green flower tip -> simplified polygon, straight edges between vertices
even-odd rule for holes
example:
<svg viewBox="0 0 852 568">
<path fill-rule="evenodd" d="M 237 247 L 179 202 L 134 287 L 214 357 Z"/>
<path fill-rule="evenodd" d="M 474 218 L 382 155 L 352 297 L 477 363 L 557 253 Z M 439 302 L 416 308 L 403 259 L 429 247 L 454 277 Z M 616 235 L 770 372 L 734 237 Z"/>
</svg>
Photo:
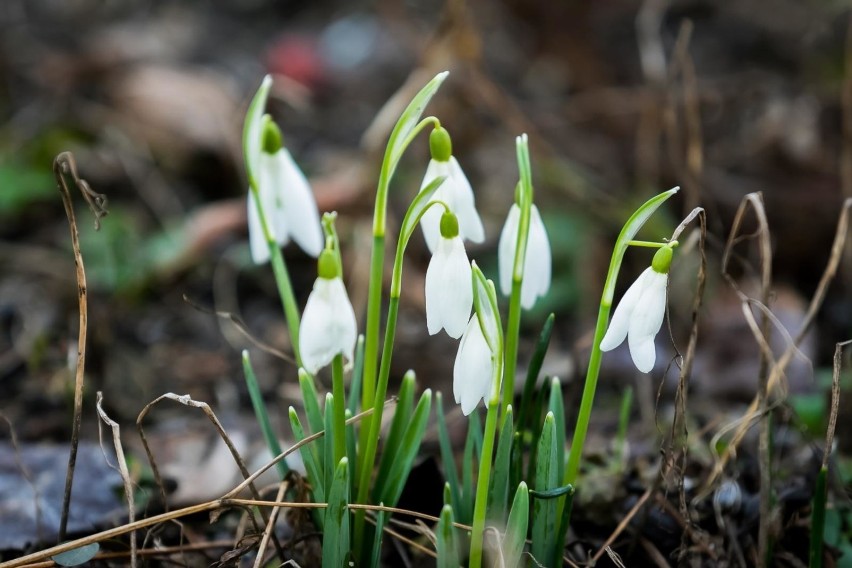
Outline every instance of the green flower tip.
<svg viewBox="0 0 852 568">
<path fill-rule="evenodd" d="M 266 154 L 275 154 L 283 147 L 283 139 L 281 131 L 270 115 L 266 114 L 263 118 L 262 149 Z"/>
<path fill-rule="evenodd" d="M 457 216 L 448 210 L 445 210 L 440 221 L 440 233 L 443 238 L 450 239 L 457 237 L 459 234 L 459 225 Z"/>
<path fill-rule="evenodd" d="M 670 244 L 659 249 L 654 256 L 651 265 L 655 272 L 663 274 L 668 274 L 673 255 L 673 246 Z"/>
<path fill-rule="evenodd" d="M 333 250 L 327 248 L 323 250 L 318 259 L 318 277 L 326 279 L 332 279 L 340 276 L 338 271 L 338 267 L 335 255 Z"/>
<path fill-rule="evenodd" d="M 448 162 L 452 154 L 452 145 L 450 136 L 448 132 L 445 128 L 438 126 L 430 133 L 430 150 L 432 159 L 441 162 Z"/>
</svg>

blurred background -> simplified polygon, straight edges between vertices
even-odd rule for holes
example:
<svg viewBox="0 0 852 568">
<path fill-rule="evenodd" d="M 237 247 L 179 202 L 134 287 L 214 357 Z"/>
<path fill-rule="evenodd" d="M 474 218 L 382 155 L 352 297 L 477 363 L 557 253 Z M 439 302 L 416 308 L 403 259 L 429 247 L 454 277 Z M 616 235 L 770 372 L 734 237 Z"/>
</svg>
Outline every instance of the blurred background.
<svg viewBox="0 0 852 568">
<path fill-rule="evenodd" d="M 112 418 L 131 425 L 145 403 L 168 391 L 208 401 L 248 443 L 255 438 L 240 363 L 240 349 L 249 348 L 274 417 L 286 419 L 286 407 L 299 399 L 295 367 L 255 347 L 232 321 L 212 315 L 212 309 L 237 314 L 254 337 L 287 353 L 288 337 L 270 268 L 251 265 L 246 237 L 245 180 L 240 147 L 244 110 L 266 72 L 276 78 L 269 109 L 282 128 L 286 145 L 313 183 L 321 211 L 337 210 L 349 294 L 363 323 L 374 187 L 387 135 L 408 99 L 439 70 L 452 72 L 428 108 L 453 135 L 454 152 L 474 187 L 488 240 L 468 251 L 496 280 L 496 243 L 517 182 L 514 137 L 525 131 L 530 137 L 536 197 L 552 242 L 554 275 L 551 291 L 523 321 L 522 367 L 544 317 L 554 310 L 557 329 L 545 369 L 565 381 L 568 404 L 576 404 L 611 246 L 627 216 L 646 198 L 678 184 L 683 190 L 642 232 L 645 239 L 663 239 L 694 206 L 707 209 L 709 274 L 692 389 L 714 411 L 752 399 L 758 379 L 758 350 L 735 296 L 719 274 L 719 261 L 735 211 L 746 193 L 762 191 L 772 235 L 773 311 L 795 335 L 829 257 L 843 198 L 852 197 L 852 84 L 848 5 L 842 2 L 740 1 L 555 2 L 544 0 L 387 2 L 212 0 L 193 2 L 142 0 L 7 0 L 0 4 L 0 410 L 22 440 L 68 442 L 73 386 L 68 363 L 76 348 L 78 312 L 68 225 L 50 167 L 59 151 L 73 151 L 81 177 L 110 201 L 100 232 L 76 194 L 90 294 L 85 433 L 95 435 L 94 392 L 101 389 Z M 394 374 L 414 368 L 422 385 L 449 390 L 456 343 L 445 336 L 427 337 L 422 292 L 428 253 L 418 233 L 407 257 Z M 815 327 L 788 373 L 790 391 L 811 397 L 818 411 L 835 342 L 850 338 L 852 266 L 847 259 L 829 290 Z M 648 407 L 676 349 L 685 350 L 697 261 L 694 241 L 677 255 L 671 285 L 671 332 L 660 333 L 657 371 L 640 380 Z M 425 137 L 414 144 L 396 174 L 391 195 L 391 224 L 395 226 L 420 184 L 429 156 Z M 602 389 L 616 393 L 637 379 L 625 349 L 606 356 Z M 290 245 L 284 251 L 302 303 L 316 275 L 314 261 Z M 755 246 L 743 243 L 731 271 L 747 288 L 759 272 Z M 621 291 L 650 262 L 650 252 L 630 251 L 618 286 Z M 155 411 L 157 428 L 185 433 L 186 408 Z"/>
</svg>

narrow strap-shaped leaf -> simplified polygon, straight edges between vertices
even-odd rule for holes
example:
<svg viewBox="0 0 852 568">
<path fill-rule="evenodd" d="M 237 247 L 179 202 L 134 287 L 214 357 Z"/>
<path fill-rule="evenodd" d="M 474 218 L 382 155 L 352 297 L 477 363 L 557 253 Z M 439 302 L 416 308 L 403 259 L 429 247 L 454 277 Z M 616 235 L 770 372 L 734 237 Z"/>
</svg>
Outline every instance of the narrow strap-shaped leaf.
<svg viewBox="0 0 852 568">
<path fill-rule="evenodd" d="M 459 568 L 459 558 L 458 549 L 456 543 L 455 532 L 453 524 L 453 511 L 451 505 L 444 505 L 440 515 L 436 536 L 437 568 Z"/>
<path fill-rule="evenodd" d="M 336 470 L 334 458 L 333 424 L 334 418 L 334 398 L 332 393 L 327 393 L 325 401 L 324 414 L 325 434 L 322 439 L 324 472 L 324 480 L 325 486 L 329 488 Z"/>
<path fill-rule="evenodd" d="M 309 434 L 314 434 L 324 429 L 324 419 L 319 403 L 319 396 L 312 376 L 303 369 L 299 369 L 298 375 L 307 422 L 309 429 Z"/>
<path fill-rule="evenodd" d="M 387 520 L 388 514 L 384 509 L 377 512 L 375 519 L 375 526 L 374 539 L 371 556 L 371 560 L 369 566 L 374 567 L 380 566 L 381 551 L 381 547 L 383 535 L 383 530 Z M 385 503 L 378 503 L 383 507 Z"/>
<path fill-rule="evenodd" d="M 382 495 L 380 500 L 390 506 L 395 506 L 401 494 L 415 458 L 419 450 L 421 441 L 425 431 L 431 409 L 431 390 L 427 389 L 423 392 L 396 453 L 395 459 L 388 475 L 387 481 L 382 488 Z"/>
<path fill-rule="evenodd" d="M 461 523 L 468 524 L 472 523 L 475 496 L 474 483 L 474 464 L 479 454 L 476 448 L 476 441 L 477 435 L 481 439 L 482 434 L 478 414 L 474 411 L 468 418 L 468 430 L 463 451 L 462 476 L 462 503 L 458 510 L 458 516 Z"/>
<path fill-rule="evenodd" d="M 539 441 L 540 441 L 541 429 L 534 427 L 528 431 L 530 438 L 530 443 L 529 450 L 530 454 L 527 479 L 534 479 L 537 463 L 537 454 L 540 446 Z M 544 407 L 544 402 L 549 389 L 545 389 L 543 385 L 536 393 L 536 401 L 533 407 L 535 417 L 534 419 L 536 423 L 542 423 L 542 414 Z"/>
<path fill-rule="evenodd" d="M 324 476 L 317 455 L 317 444 L 313 443 L 309 443 L 302 446 L 299 451 L 305 465 L 306 475 L 311 486 L 315 502 L 325 502 L 325 495 Z M 305 434 L 297 413 L 295 409 L 291 406 L 289 409 L 289 417 L 294 437 L 297 443 L 305 439 Z M 320 522 L 319 528 L 321 529 L 322 515 L 315 515 L 314 518 Z"/>
<path fill-rule="evenodd" d="M 265 404 L 263 400 L 255 373 L 250 358 L 248 350 L 243 350 L 242 355 L 243 369 L 247 387 L 258 424 L 260 425 L 263 437 L 272 456 L 276 456 L 283 453 L 278 439 L 273 430 Z M 286 461 L 283 459 L 275 463 L 282 481 L 289 471 Z"/>
<path fill-rule="evenodd" d="M 352 375 L 348 395 L 349 399 L 348 406 L 348 411 L 354 416 L 357 412 L 358 406 L 361 396 L 364 362 L 364 344 L 365 340 L 363 334 L 358 336 L 355 352 Z"/>
<path fill-rule="evenodd" d="M 509 505 L 508 501 L 510 470 L 511 466 L 511 452 L 514 439 L 514 427 L 512 417 L 512 406 L 509 405 L 503 418 L 503 425 L 500 431 L 491 478 L 491 483 L 488 506 L 489 520 L 496 522 L 500 526 L 504 525 Z"/>
<path fill-rule="evenodd" d="M 518 486 L 513 500 L 506 526 L 506 533 L 503 545 L 504 566 L 508 567 L 521 566 L 521 560 L 526 540 L 529 517 L 529 498 L 527 484 L 522 481 Z"/>
<path fill-rule="evenodd" d="M 538 430 L 538 424 L 529 420 L 535 413 L 531 412 L 530 406 L 533 402 L 533 398 L 535 387 L 549 344 L 555 319 L 555 315 L 551 313 L 546 320 L 539 335 L 533 355 L 530 361 L 523 389 L 521 404 L 518 415 L 518 430 L 522 431 L 530 429 Z"/>
<path fill-rule="evenodd" d="M 414 405 L 415 375 L 410 369 L 405 375 L 401 383 L 398 395 L 398 401 L 394 409 L 394 413 L 383 450 L 373 490 L 374 500 L 377 495 L 382 495 L 382 488 L 386 482 L 391 468 L 413 411 Z"/>
<path fill-rule="evenodd" d="M 443 409 L 442 394 L 439 390 L 436 394 L 436 417 L 440 450 L 444 474 L 451 496 L 450 502 L 445 499 L 445 503 L 449 502 L 453 507 L 455 511 L 461 511 L 462 505 L 462 495 L 457 472 L 455 457 L 450 439 L 445 416 Z"/>
<path fill-rule="evenodd" d="M 565 420 L 564 401 L 561 388 L 561 384 L 558 378 L 555 377 L 551 379 L 550 387 L 549 410 L 554 415 L 554 433 L 557 456 L 558 474 L 558 479 L 562 479 L 564 474 L 565 462 L 565 451 L 566 437 Z"/>
<path fill-rule="evenodd" d="M 532 555 L 541 563 L 547 565 L 552 558 L 556 538 L 557 524 L 557 500 L 549 500 L 535 499 L 533 506 Z M 553 414 L 549 412 L 545 419 L 538 447 L 535 480 L 535 490 L 541 492 L 555 488 L 559 479 L 557 475 L 558 471 L 556 441 L 554 433 L 555 421 Z"/>
<path fill-rule="evenodd" d="M 348 557 L 350 546 L 350 524 L 348 507 L 349 495 L 349 469 L 348 458 L 344 457 L 339 462 L 335 470 L 329 494 L 328 506 L 325 511 L 325 518 L 323 536 L 322 561 L 323 567 L 336 568 L 348 565 Z"/>
<path fill-rule="evenodd" d="M 345 429 L 346 431 L 346 436 L 347 456 L 356 456 L 356 441 L 355 424 L 347 424 Z M 349 475 L 350 481 L 354 486 L 350 489 L 353 495 L 355 490 L 354 485 L 356 478 L 355 463 L 355 459 L 350 459 L 349 462 L 350 471 Z M 347 422 L 353 416 L 347 408 L 345 416 Z"/>
<path fill-rule="evenodd" d="M 819 471 L 812 503 L 810 544 L 809 551 L 809 568 L 821 568 L 823 564 L 823 554 L 825 527 L 827 492 L 827 467 L 822 467 Z"/>
</svg>

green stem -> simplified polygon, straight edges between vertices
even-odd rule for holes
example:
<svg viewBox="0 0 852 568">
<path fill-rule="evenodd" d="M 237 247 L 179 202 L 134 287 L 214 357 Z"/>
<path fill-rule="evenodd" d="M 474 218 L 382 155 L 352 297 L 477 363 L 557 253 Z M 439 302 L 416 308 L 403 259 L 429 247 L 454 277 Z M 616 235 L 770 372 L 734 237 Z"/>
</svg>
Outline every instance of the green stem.
<svg viewBox="0 0 852 568">
<path fill-rule="evenodd" d="M 487 510 L 488 490 L 490 485 L 491 465 L 494 442 L 496 435 L 497 420 L 499 409 L 499 396 L 494 396 L 488 404 L 482 450 L 481 451 L 477 481 L 476 497 L 471 536 L 471 545 L 469 563 L 469 568 L 479 568 L 482 562 L 484 530 Z"/>
<path fill-rule="evenodd" d="M 332 433 L 334 448 L 334 462 L 339 463 L 342 458 L 346 456 L 346 447 L 345 412 L 346 414 L 343 362 L 343 358 L 342 354 L 336 354 L 332 361 L 332 383 L 334 403 L 333 431 Z"/>
<path fill-rule="evenodd" d="M 374 400 L 372 417 L 366 444 L 363 449 L 357 498 L 356 503 L 367 503 L 369 494 L 371 473 L 373 472 L 384 405 L 384 400 L 386 395 L 399 305 L 399 296 L 389 298 L 388 313 L 381 364 Z M 356 558 L 360 556 L 364 533 L 365 510 L 357 510 L 355 516 L 354 541 L 356 549 Z"/>
<path fill-rule="evenodd" d="M 507 407 L 513 402 L 514 388 L 517 360 L 517 352 L 521 311 L 521 295 L 522 279 L 513 278 L 509 306 L 505 350 L 505 361 L 503 383 L 503 398 L 501 412 L 505 415 Z"/>
</svg>

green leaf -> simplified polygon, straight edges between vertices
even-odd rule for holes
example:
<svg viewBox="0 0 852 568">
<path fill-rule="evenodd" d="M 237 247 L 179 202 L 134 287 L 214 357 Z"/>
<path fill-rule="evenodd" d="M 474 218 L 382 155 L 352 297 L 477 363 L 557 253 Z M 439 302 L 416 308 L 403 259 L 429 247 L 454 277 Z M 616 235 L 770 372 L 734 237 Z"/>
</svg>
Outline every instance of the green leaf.
<svg viewBox="0 0 852 568">
<path fill-rule="evenodd" d="M 378 472 L 373 490 L 374 501 L 376 496 L 383 494 L 383 488 L 387 481 L 391 468 L 400 449 L 399 446 L 410 420 L 414 405 L 415 375 L 410 369 L 403 377 L 398 394 L 398 399 L 381 458 Z"/>
<path fill-rule="evenodd" d="M 474 463 L 480 453 L 482 435 L 481 424 L 477 412 L 474 412 L 468 416 L 468 430 L 463 452 L 462 475 L 462 500 L 461 507 L 457 509 L 460 522 L 471 525 L 473 516 L 475 494 L 473 477 Z"/>
<path fill-rule="evenodd" d="M 561 384 L 558 378 L 554 377 L 551 382 L 549 405 L 549 411 L 553 414 L 555 421 L 555 442 L 557 455 L 558 473 L 558 479 L 562 479 L 564 474 L 565 460 L 565 439 L 566 433 L 565 428 L 564 401 L 561 388 Z"/>
<path fill-rule="evenodd" d="M 551 313 L 546 320 L 539 335 L 533 355 L 530 362 L 525 380 L 518 419 L 518 431 L 533 429 L 533 424 L 529 419 L 538 415 L 538 408 L 535 412 L 531 412 L 530 406 L 533 402 L 533 396 L 537 379 L 543 363 L 549 344 L 555 319 L 555 315 Z"/>
<path fill-rule="evenodd" d="M 357 339 L 352 374 L 348 396 L 349 397 L 348 408 L 349 412 L 353 415 L 357 414 L 358 404 L 361 398 L 361 393 L 364 363 L 364 345 L 365 339 L 363 334 L 360 334 Z"/>
<path fill-rule="evenodd" d="M 269 92 L 272 85 L 272 75 L 266 75 L 248 108 L 244 124 L 242 144 L 245 163 L 250 185 L 255 186 L 257 182 L 258 163 L 261 152 L 263 121 L 263 117 Z"/>
<path fill-rule="evenodd" d="M 252 366 L 248 350 L 243 350 L 242 355 L 243 368 L 247 387 L 258 424 L 260 425 L 263 436 L 269 450 L 273 457 L 281 454 L 282 450 L 278 439 L 273 430 L 266 407 L 262 397 L 255 373 Z M 289 471 L 286 461 L 283 459 L 277 462 L 276 466 L 282 481 Z"/>
<path fill-rule="evenodd" d="M 437 75 L 418 92 L 400 116 L 390 136 L 386 150 L 388 169 L 388 178 L 392 177 L 399 160 L 408 144 L 408 138 L 416 126 L 426 106 L 437 91 L 449 73 L 445 71 Z"/>
<path fill-rule="evenodd" d="M 334 456 L 333 426 L 334 418 L 334 398 L 332 393 L 327 393 L 325 398 L 324 415 L 324 430 L 325 434 L 322 439 L 322 451 L 324 470 L 324 480 L 325 486 L 329 488 L 336 470 Z"/>
<path fill-rule="evenodd" d="M 512 406 L 509 405 L 503 418 L 503 425 L 500 431 L 491 478 L 491 484 L 488 503 L 489 519 L 499 525 L 503 526 L 508 510 L 508 503 L 509 481 L 511 465 L 511 452 L 514 439 L 514 430 L 512 416 Z"/>
<path fill-rule="evenodd" d="M 388 474 L 387 481 L 381 489 L 381 501 L 393 507 L 399 499 L 415 458 L 419 451 L 421 441 L 425 431 L 431 409 L 431 389 L 426 389 L 423 393 L 414 412 L 399 446 L 392 466 Z"/>
<path fill-rule="evenodd" d="M 343 457 L 336 467 L 329 495 L 328 505 L 325 512 L 322 555 L 324 567 L 335 568 L 348 565 L 348 557 L 350 546 L 350 517 L 348 509 L 349 493 L 349 469 L 348 458 Z"/>
<path fill-rule="evenodd" d="M 439 390 L 436 394 L 436 418 L 437 422 L 439 443 L 442 463 L 446 481 L 451 493 L 451 500 L 449 501 L 452 505 L 454 510 L 458 511 L 462 511 L 462 495 L 458 477 L 455 459 L 447 427 L 446 420 L 443 409 L 442 394 Z"/>
<path fill-rule="evenodd" d="M 58 554 L 51 557 L 53 561 L 61 566 L 69 567 L 83 564 L 91 560 L 99 551 L 100 547 L 99 543 L 96 542 Z"/>
<path fill-rule="evenodd" d="M 574 488 L 572 484 L 568 484 L 563 486 L 548 490 L 540 491 L 533 490 L 529 492 L 531 497 L 538 499 L 553 499 L 574 493 Z"/>
<path fill-rule="evenodd" d="M 436 536 L 437 568 L 459 568 L 459 556 L 455 536 L 455 530 L 453 524 L 453 513 L 451 505 L 444 505 L 440 515 Z"/>
<path fill-rule="evenodd" d="M 554 553 L 557 527 L 557 500 L 534 500 L 533 506 L 532 553 L 534 557 L 544 564 L 548 564 Z M 535 480 L 535 491 L 543 492 L 556 488 L 559 479 L 558 470 L 555 429 L 555 419 L 553 413 L 549 412 L 545 418 L 538 446 Z"/>
<path fill-rule="evenodd" d="M 320 461 L 318 457 L 317 444 L 313 443 L 304 444 L 300 449 L 300 454 L 305 465 L 306 474 L 311 485 L 315 502 L 324 502 L 324 498 L 325 494 L 324 489 L 324 478 Z M 289 409 L 289 417 L 294 437 L 297 443 L 305 439 L 305 434 L 295 409 L 291 406 Z"/>
<path fill-rule="evenodd" d="M 815 491 L 812 501 L 811 528 L 809 558 L 809 568 L 821 568 L 823 564 L 823 552 L 825 528 L 825 519 L 827 495 L 827 467 L 822 467 L 818 474 Z"/>
<path fill-rule="evenodd" d="M 310 433 L 314 434 L 324 429 L 324 419 L 318 402 L 319 396 L 312 376 L 305 371 L 304 369 L 300 368 L 298 374 L 301 392 Z"/>
<path fill-rule="evenodd" d="M 380 566 L 380 561 L 382 546 L 381 546 L 383 534 L 383 530 L 387 520 L 388 514 L 384 509 L 377 512 L 375 520 L 375 525 L 374 540 L 372 549 L 371 560 L 369 566 L 374 567 Z M 379 503 L 380 506 L 384 506 L 384 503 Z"/>
<path fill-rule="evenodd" d="M 529 497 L 526 483 L 521 482 L 516 491 L 508 518 L 505 538 L 503 542 L 503 551 L 504 565 L 508 567 L 521 566 L 521 557 L 525 548 L 529 516 Z"/>
</svg>

